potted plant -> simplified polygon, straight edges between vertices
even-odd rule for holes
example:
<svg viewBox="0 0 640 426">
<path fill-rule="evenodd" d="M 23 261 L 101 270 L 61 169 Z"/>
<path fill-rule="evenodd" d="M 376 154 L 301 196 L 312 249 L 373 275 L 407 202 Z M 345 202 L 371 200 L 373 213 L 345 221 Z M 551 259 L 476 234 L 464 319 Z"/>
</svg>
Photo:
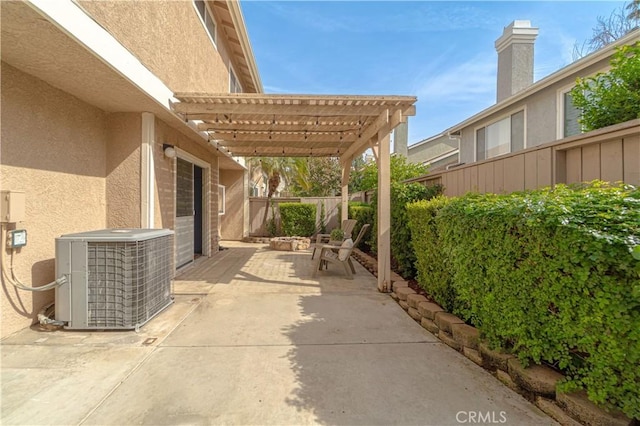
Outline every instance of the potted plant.
<svg viewBox="0 0 640 426">
<path fill-rule="evenodd" d="M 339 228 L 335 228 L 331 231 L 330 236 L 330 243 L 336 242 L 341 244 L 344 238 L 344 231 Z"/>
</svg>

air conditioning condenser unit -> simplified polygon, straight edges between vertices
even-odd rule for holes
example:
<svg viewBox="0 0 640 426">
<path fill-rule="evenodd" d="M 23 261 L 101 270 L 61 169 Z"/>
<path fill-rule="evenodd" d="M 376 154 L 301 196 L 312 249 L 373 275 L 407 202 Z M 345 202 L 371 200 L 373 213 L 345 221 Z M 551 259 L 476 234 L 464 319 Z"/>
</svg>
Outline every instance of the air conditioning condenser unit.
<svg viewBox="0 0 640 426">
<path fill-rule="evenodd" d="M 172 303 L 171 290 L 171 279 L 173 275 L 173 231 L 162 229 L 106 229 L 94 231 L 64 235 L 56 239 L 56 277 L 67 277 L 66 283 L 56 288 L 55 301 L 55 319 L 66 323 L 65 329 L 138 329 Z"/>
</svg>

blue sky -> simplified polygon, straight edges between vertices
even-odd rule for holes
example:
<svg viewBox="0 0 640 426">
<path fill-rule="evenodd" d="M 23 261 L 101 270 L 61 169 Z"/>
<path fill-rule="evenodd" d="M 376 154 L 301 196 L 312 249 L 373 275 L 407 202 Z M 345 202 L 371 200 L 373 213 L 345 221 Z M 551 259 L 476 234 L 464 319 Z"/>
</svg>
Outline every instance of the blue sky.
<svg viewBox="0 0 640 426">
<path fill-rule="evenodd" d="M 418 97 L 417 114 L 409 120 L 409 145 L 432 136 L 495 103 L 497 56 L 493 43 L 502 33 L 503 27 L 517 19 L 527 19 L 540 30 L 535 47 L 535 81 L 571 63 L 574 43 L 583 41 L 590 36 L 598 16 L 608 17 L 613 10 L 622 6 L 625 2 L 613 1 L 510 1 L 489 2 L 481 1 L 459 2 L 437 1 L 293 1 L 243 0 L 241 6 L 263 84 L 265 93 L 351 94 L 374 95 L 413 95 Z"/>
</svg>

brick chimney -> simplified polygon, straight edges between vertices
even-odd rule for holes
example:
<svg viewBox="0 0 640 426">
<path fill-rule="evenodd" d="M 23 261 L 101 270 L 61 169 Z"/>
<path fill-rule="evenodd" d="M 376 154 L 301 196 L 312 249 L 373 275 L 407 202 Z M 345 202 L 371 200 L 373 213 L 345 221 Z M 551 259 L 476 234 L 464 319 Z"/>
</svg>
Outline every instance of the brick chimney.
<svg viewBox="0 0 640 426">
<path fill-rule="evenodd" d="M 498 55 L 497 90 L 497 103 L 524 89 L 533 83 L 534 55 L 534 43 L 538 33 L 538 28 L 532 28 L 530 20 L 515 20 L 511 24 L 504 28 L 502 36 L 496 40 L 495 45 Z"/>
</svg>

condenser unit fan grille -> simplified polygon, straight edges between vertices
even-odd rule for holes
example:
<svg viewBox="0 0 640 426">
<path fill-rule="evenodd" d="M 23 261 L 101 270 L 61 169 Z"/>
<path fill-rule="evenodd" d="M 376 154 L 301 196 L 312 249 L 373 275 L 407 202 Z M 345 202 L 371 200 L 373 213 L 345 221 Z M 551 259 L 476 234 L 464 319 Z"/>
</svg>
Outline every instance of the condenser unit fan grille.
<svg viewBox="0 0 640 426">
<path fill-rule="evenodd" d="M 89 327 L 122 328 L 144 323 L 158 312 L 167 306 L 167 302 L 170 298 L 170 283 L 172 259 L 172 235 L 140 241 L 106 242 L 88 242 L 87 247 L 87 322 Z"/>
</svg>

